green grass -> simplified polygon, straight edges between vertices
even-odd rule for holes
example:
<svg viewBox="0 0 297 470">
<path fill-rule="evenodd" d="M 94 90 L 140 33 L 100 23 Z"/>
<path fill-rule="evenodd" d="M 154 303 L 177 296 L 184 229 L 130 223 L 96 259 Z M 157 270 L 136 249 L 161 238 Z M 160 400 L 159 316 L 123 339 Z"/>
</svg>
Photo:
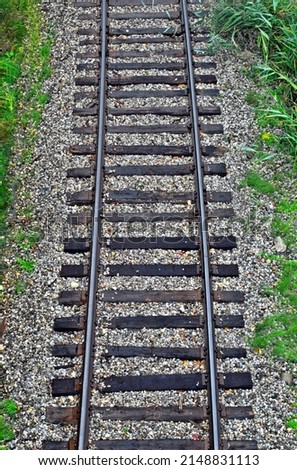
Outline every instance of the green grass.
<svg viewBox="0 0 297 470">
<path fill-rule="evenodd" d="M 33 213 L 34 213 L 35 207 L 32 203 L 30 203 L 24 208 L 20 209 L 19 214 L 22 217 L 27 220 L 27 219 L 32 217 Z"/>
<path fill-rule="evenodd" d="M 284 213 L 288 215 L 297 213 L 297 201 L 291 201 L 287 198 L 285 198 L 280 200 L 276 208 L 276 211 Z"/>
<path fill-rule="evenodd" d="M 247 186 L 253 189 L 255 192 L 265 194 L 271 194 L 275 191 L 275 187 L 269 182 L 263 178 L 256 172 L 251 172 L 247 174 L 247 175 L 242 181 L 240 184 L 241 187 Z"/>
<path fill-rule="evenodd" d="M 297 415 L 296 413 L 292 413 L 292 415 L 288 418 L 286 423 L 287 427 L 293 429 L 297 435 Z M 297 404 L 296 402 L 291 405 L 293 409 L 295 409 L 297 408 Z"/>
<path fill-rule="evenodd" d="M 296 235 L 297 229 L 297 206 L 296 195 L 292 194 L 290 198 L 288 197 L 284 197 L 279 199 L 275 208 L 276 213 L 272 223 L 272 230 L 274 234 L 282 237 L 287 245 L 292 252 L 296 251 L 297 247 L 297 239 Z"/>
<path fill-rule="evenodd" d="M 288 247 L 293 251 L 297 248 L 296 226 L 297 218 L 296 213 L 287 216 L 284 214 L 274 215 L 271 225 L 272 235 L 275 237 L 280 236 Z"/>
<path fill-rule="evenodd" d="M 50 98 L 49 94 L 42 91 L 43 83 L 51 74 L 51 69 L 49 64 L 52 41 L 52 35 L 46 32 L 45 24 L 39 8 L 40 0 L 0 0 L 0 145 L 0 219 L 1 247 L 5 244 L 8 235 L 7 214 L 9 208 L 12 204 L 14 195 L 18 190 L 18 185 L 23 184 L 23 179 L 22 175 L 26 175 L 26 179 L 30 178 L 30 169 L 26 166 L 31 160 L 38 127 L 41 121 L 43 108 Z M 0 450 L 8 449 L 6 443 L 14 438 L 14 422 L 18 407 L 11 399 L 5 399 L 0 402 Z M 31 204 L 16 216 L 26 225 L 26 229 L 20 228 L 15 235 L 15 240 L 20 250 L 33 250 L 41 235 L 33 230 L 27 229 L 29 220 L 34 210 Z M 20 271 L 30 274 L 35 270 L 35 262 L 28 257 L 18 257 L 16 261 Z M 11 164 L 11 172 L 14 176 L 8 177 L 8 168 L 12 158 L 15 141 L 15 132 L 21 130 L 18 142 L 18 147 L 23 149 L 21 155 L 14 155 L 14 160 Z M 25 280 L 20 275 L 15 285 L 15 292 L 20 295 L 26 288 Z M 26 78 L 26 87 L 20 84 L 20 78 L 24 74 Z M 1 267 L 1 277 L 5 268 L 4 263 Z"/>
<path fill-rule="evenodd" d="M 251 342 L 253 347 L 261 349 L 265 348 L 272 354 L 290 362 L 297 362 L 297 344 L 296 340 L 297 330 L 297 317 L 294 312 L 290 313 L 289 312 L 283 313 L 278 312 L 270 315 L 263 320 L 262 322 L 257 324 L 255 330 L 255 334 Z"/>
<path fill-rule="evenodd" d="M 249 49 L 258 52 L 262 59 L 252 66 L 251 75 L 259 84 L 264 86 L 265 90 L 256 97 L 248 96 L 249 103 L 255 106 L 256 114 L 259 124 L 265 129 L 275 128 L 277 132 L 272 132 L 274 139 L 273 143 L 276 149 L 286 153 L 296 168 L 297 150 L 297 109 L 296 105 L 297 85 L 296 79 L 297 61 L 297 10 L 296 3 L 289 0 L 220 0 L 215 6 L 212 16 L 212 29 L 214 38 L 219 36 L 223 40 L 231 42 L 237 49 Z"/>
<path fill-rule="evenodd" d="M 3 399 L 0 403 L 0 450 L 5 450 L 8 448 L 4 444 L 14 438 L 14 433 L 12 427 L 13 423 L 13 419 L 16 415 L 18 411 L 18 406 L 13 400 L 9 399 Z"/>
<path fill-rule="evenodd" d="M 36 245 L 39 240 L 40 242 L 42 235 L 38 232 L 28 231 L 22 230 L 18 230 L 15 235 L 15 240 L 19 248 L 26 250 L 31 249 Z"/>
<path fill-rule="evenodd" d="M 21 65 L 23 53 L 23 49 L 22 42 L 27 32 L 26 21 L 26 16 L 27 2 L 11 0 L 0 0 L 0 38 L 0 47 L 3 52 L 0 57 L 0 139 L 1 143 L 0 160 L 0 174 L 2 183 L 0 187 L 0 221 L 1 233 L 5 223 L 5 212 L 11 200 L 7 184 L 5 177 L 11 154 L 11 148 L 13 141 L 13 133 L 16 127 L 17 119 L 17 102 L 19 94 L 15 84 L 21 73 Z"/>
<path fill-rule="evenodd" d="M 48 103 L 50 99 L 50 95 L 47 93 L 39 93 L 41 94 L 37 95 L 38 103 L 42 106 Z"/>
<path fill-rule="evenodd" d="M 278 297 L 279 301 L 280 312 L 270 314 L 261 322 L 256 325 L 255 332 L 250 344 L 255 348 L 266 348 L 270 353 L 290 362 L 296 362 L 297 360 L 297 272 L 297 260 L 289 260 L 283 257 L 276 255 L 269 255 L 264 252 L 263 256 L 271 260 L 277 261 L 281 268 L 281 273 L 279 281 L 272 287 L 265 288 L 262 293 L 266 295 L 273 295 Z"/>
<path fill-rule="evenodd" d="M 297 433 L 297 414 L 293 415 L 287 420 L 287 427 L 288 427 L 295 430 L 296 435 Z"/>
<path fill-rule="evenodd" d="M 28 272 L 26 273 L 31 274 L 33 273 L 35 269 L 36 263 L 35 261 L 27 258 L 17 258 L 18 267 L 23 271 Z"/>
<path fill-rule="evenodd" d="M 254 107 L 258 104 L 259 100 L 259 95 L 251 91 L 248 91 L 246 96 L 246 100 L 249 105 Z"/>
<path fill-rule="evenodd" d="M 274 254 L 267 255 L 279 264 L 280 274 L 277 282 L 262 289 L 262 295 L 275 295 L 278 310 L 269 314 L 263 321 L 256 325 L 255 333 L 251 341 L 253 347 L 263 349 L 285 361 L 297 362 L 297 263 L 295 256 L 297 245 L 296 229 L 297 225 L 297 201 L 293 181 L 296 181 L 297 159 L 297 83 L 296 79 L 297 61 L 297 1 L 283 0 L 221 0 L 215 5 L 211 19 L 213 41 L 219 43 L 229 42 L 237 52 L 247 51 L 253 54 L 254 64 L 244 72 L 257 84 L 259 92 L 248 91 L 246 98 L 248 104 L 254 108 L 257 122 L 260 128 L 260 134 L 254 143 L 245 149 L 252 158 L 252 169 L 240 184 L 240 188 L 246 186 L 251 188 L 254 197 L 261 205 L 261 199 L 258 195 L 265 194 L 271 201 L 274 210 L 270 234 L 272 238 L 281 237 L 287 248 L 286 252 L 282 257 Z M 288 425 L 296 430 L 297 425 L 296 414 L 290 420 Z M 262 171 L 269 168 L 270 181 L 262 177 Z M 280 167 L 281 164 L 285 166 L 284 172 Z"/>
<path fill-rule="evenodd" d="M 291 306 L 297 309 L 297 261 L 293 260 L 287 260 L 283 262 L 283 266 L 281 278 L 277 284 L 277 288 L 280 293 L 284 298 L 289 300 Z M 295 338 L 297 344 L 297 335 Z"/>
<path fill-rule="evenodd" d="M 22 279 L 21 279 L 16 282 L 14 287 L 14 291 L 16 295 L 20 295 L 24 293 L 26 289 L 26 285 L 24 280 Z"/>
<path fill-rule="evenodd" d="M 6 421 L 4 417 L 0 415 L 0 443 L 3 443 L 11 440 L 14 438 L 14 434 L 12 429 L 11 428 L 11 427 Z"/>
<path fill-rule="evenodd" d="M 5 399 L 0 402 L 0 414 L 4 415 L 5 414 L 6 414 L 10 416 L 15 416 L 18 410 L 18 406 L 15 401 L 14 401 L 10 399 Z"/>
<path fill-rule="evenodd" d="M 7 230 L 6 216 L 8 207 L 12 204 L 12 195 L 7 178 L 7 170 L 11 158 L 15 132 L 18 127 L 23 127 L 24 131 L 23 146 L 25 155 L 20 157 L 20 163 L 25 164 L 29 162 L 36 135 L 36 130 L 42 119 L 42 109 L 49 99 L 49 95 L 41 91 L 44 80 L 50 76 L 51 72 L 49 64 L 52 37 L 43 33 L 43 20 L 39 8 L 39 0 L 0 0 L 0 48 L 2 52 L 0 59 L 0 138 L 1 145 L 0 152 L 0 232 L 4 234 Z M 24 68 L 26 72 L 26 79 L 29 86 L 26 90 L 19 88 L 18 81 Z"/>
</svg>

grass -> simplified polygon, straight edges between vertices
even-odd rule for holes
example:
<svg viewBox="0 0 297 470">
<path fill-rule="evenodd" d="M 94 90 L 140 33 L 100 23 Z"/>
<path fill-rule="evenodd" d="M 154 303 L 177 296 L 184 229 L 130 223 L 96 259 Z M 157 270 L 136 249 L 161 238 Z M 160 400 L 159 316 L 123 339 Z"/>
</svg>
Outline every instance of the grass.
<svg viewBox="0 0 297 470">
<path fill-rule="evenodd" d="M 11 159 L 14 140 L 14 134 L 18 128 L 22 128 L 24 136 L 23 141 L 24 154 L 20 158 L 19 164 L 26 164 L 30 159 L 36 135 L 36 130 L 42 119 L 42 109 L 49 99 L 49 95 L 42 92 L 43 81 L 50 76 L 51 72 L 49 65 L 50 52 L 52 41 L 52 36 L 42 34 L 43 20 L 39 10 L 39 0 L 0 0 L 0 48 L 2 52 L 0 59 L 0 137 L 1 144 L 0 153 L 0 227 L 1 233 L 7 232 L 7 211 L 12 202 L 12 193 L 7 175 L 8 166 Z M 23 70 L 25 72 L 27 85 L 25 90 L 17 85 Z"/>
<path fill-rule="evenodd" d="M 294 200 L 295 195 L 292 195 L 291 200 L 287 197 L 281 198 L 276 205 L 275 210 L 276 213 L 272 222 L 272 233 L 276 236 L 281 236 L 286 244 L 293 253 L 297 250 L 297 239 L 296 235 L 297 223 L 297 201 Z"/>
<path fill-rule="evenodd" d="M 293 199 L 294 195 L 293 194 L 291 200 L 287 197 L 281 197 L 281 194 L 286 190 L 282 188 L 283 179 L 275 175 L 275 182 L 271 183 L 264 178 L 256 171 L 250 171 L 240 183 L 238 188 L 245 187 L 250 187 L 256 197 L 259 194 L 263 194 L 271 197 L 275 208 L 275 212 L 271 224 L 271 234 L 274 238 L 281 237 L 288 249 L 292 252 L 296 251 L 297 245 L 296 231 L 297 223 L 297 202 Z"/>
<path fill-rule="evenodd" d="M 16 295 L 20 295 L 25 292 L 26 288 L 26 285 L 24 280 L 22 279 L 17 281 L 16 282 L 14 287 L 14 291 Z"/>
<path fill-rule="evenodd" d="M 34 213 L 35 207 L 32 203 L 29 203 L 26 207 L 19 210 L 19 215 L 26 221 L 30 218 L 32 217 L 33 213 Z"/>
<path fill-rule="evenodd" d="M 19 269 L 28 273 L 28 274 L 32 274 L 33 273 L 35 269 L 36 263 L 35 261 L 27 258 L 17 258 L 17 261 Z"/>
<path fill-rule="evenodd" d="M 51 97 L 42 90 L 44 81 L 52 74 L 49 63 L 52 40 L 52 35 L 46 31 L 45 24 L 39 8 L 40 0 L 0 0 L 0 173 L 0 230 L 1 234 L 0 243 L 1 247 L 6 243 L 10 228 L 7 222 L 8 211 L 12 204 L 19 185 L 24 184 L 22 174 L 26 175 L 27 181 L 30 176 L 30 170 L 26 165 L 31 161 L 38 128 L 42 118 L 42 110 Z M 18 407 L 12 400 L 6 399 L 0 402 L 0 450 L 8 449 L 7 442 L 14 438 L 13 425 Z M 41 235 L 27 228 L 34 209 L 31 203 L 21 214 L 15 213 L 19 223 L 26 224 L 26 230 L 22 227 L 17 231 L 15 240 L 20 250 L 33 250 Z M 28 257 L 19 257 L 16 261 L 19 270 L 31 274 L 35 268 L 35 262 Z M 21 294 L 26 289 L 26 284 L 19 271 L 15 289 L 16 293 Z M 6 267 L 3 262 L 0 267 L 1 280 Z M 19 151 L 14 153 L 14 146 L 17 140 Z M 8 170 L 12 173 L 19 175 L 13 177 L 9 175 Z M 15 138 L 18 131 L 18 139 Z"/>
<path fill-rule="evenodd" d="M 272 313 L 256 326 L 255 333 L 251 341 L 251 345 L 255 348 L 266 348 L 269 353 L 278 357 L 282 360 L 290 362 L 297 362 L 297 260 L 293 257 L 297 246 L 296 227 L 297 214 L 295 210 L 296 206 L 296 202 L 290 202 L 289 198 L 279 199 L 280 193 L 279 187 L 278 190 L 274 195 L 275 207 L 275 213 L 271 225 L 271 235 L 275 237 L 280 236 L 287 246 L 287 251 L 286 255 L 281 256 L 273 254 L 264 254 L 265 257 L 277 262 L 280 268 L 280 275 L 278 280 L 274 285 L 266 287 L 261 294 L 275 296 L 278 307 L 278 312 Z M 293 255 L 291 260 L 290 253 Z M 277 200 L 280 201 L 277 205 Z"/>
<path fill-rule="evenodd" d="M 6 421 L 4 417 L 0 415 L 0 443 L 3 443 L 11 440 L 14 438 L 14 434 L 12 429 L 11 427 Z"/>
<path fill-rule="evenodd" d="M 281 237 L 286 246 L 286 251 L 282 256 L 272 253 L 264 255 L 278 262 L 280 275 L 277 282 L 262 289 L 262 295 L 274 295 L 277 306 L 275 312 L 270 312 L 255 328 L 255 333 L 251 340 L 251 344 L 256 350 L 265 348 L 268 353 L 290 363 L 297 363 L 297 264 L 296 257 L 297 239 L 296 235 L 297 219 L 297 205 L 294 182 L 296 178 L 297 162 L 297 83 L 296 79 L 297 61 L 297 6 L 295 1 L 283 0 L 220 0 L 214 8 L 211 20 L 213 44 L 226 44 L 241 54 L 243 50 L 253 54 L 254 63 L 246 72 L 259 88 L 260 92 L 249 91 L 246 97 L 248 104 L 254 108 L 257 122 L 260 128 L 260 133 L 253 146 L 245 147 L 245 151 L 250 154 L 252 167 L 239 186 L 251 188 L 253 197 L 261 204 L 261 194 L 266 195 L 271 201 L 274 208 L 270 231 L 271 238 Z M 297 416 L 295 412 L 287 421 L 287 426 L 297 430 Z M 269 169 L 270 181 L 262 176 L 262 171 Z"/>
<path fill-rule="evenodd" d="M 21 45 L 26 33 L 25 20 L 23 16 L 26 7 L 13 1 L 9 2 L 5 0 L 0 0 L 0 21 L 1 27 L 0 32 L 1 40 L 0 45 L 3 52 L 0 58 L 0 137 L 1 144 L 0 163 L 0 174 L 2 183 L 0 187 L 0 201 L 1 217 L 0 221 L 2 230 L 5 220 L 5 209 L 7 209 L 10 199 L 9 191 L 5 177 L 10 157 L 12 143 L 13 133 L 16 127 L 17 117 L 17 101 L 19 93 L 16 89 L 15 84 L 21 73 L 22 49 Z"/>
<path fill-rule="evenodd" d="M 260 323 L 256 324 L 255 335 L 252 341 L 252 346 L 257 349 L 257 348 L 261 349 L 266 348 L 271 353 L 276 356 L 278 356 L 290 362 L 297 362 L 297 345 L 296 341 L 297 329 L 297 318 L 295 313 L 283 313 L 279 312 L 268 316 Z"/>
<path fill-rule="evenodd" d="M 13 237 L 20 250 L 32 250 L 41 237 L 34 229 L 30 230 L 30 220 L 35 208 L 29 203 L 27 209 L 17 214 L 17 218 L 25 224 L 26 228 L 21 227 L 12 237 L 8 230 L 7 219 L 7 213 L 20 186 L 25 184 L 30 176 L 30 170 L 27 166 L 31 163 L 38 127 L 41 121 L 43 108 L 50 98 L 49 94 L 42 91 L 44 80 L 50 76 L 51 72 L 49 65 L 52 37 L 51 33 L 44 33 L 44 22 L 39 9 L 39 0 L 0 0 L 1 39 L 0 43 L 3 53 L 0 58 L 0 135 L 1 139 L 0 160 L 0 228 L 2 236 L 0 242 L 2 246 Z M 14 138 L 16 130 L 21 130 L 18 145 L 19 149 L 17 158 L 14 157 L 14 162 L 10 163 L 13 152 Z M 17 261 L 19 269 L 31 273 L 35 266 L 32 261 L 28 263 L 26 259 L 24 263 Z M 18 280 L 15 289 L 19 294 L 23 291 L 24 283 Z M 17 173 L 18 176 L 10 177 L 7 173 L 9 163 L 12 172 Z M 19 85 L 19 79 L 22 73 L 25 77 L 25 84 Z M 1 267 L 1 278 L 5 267 Z"/>
<path fill-rule="evenodd" d="M 273 185 L 263 178 L 256 172 L 250 172 L 244 179 L 240 184 L 240 187 L 248 186 L 248 187 L 252 188 L 255 192 L 265 194 L 273 194 L 275 190 L 275 188 Z"/>
<path fill-rule="evenodd" d="M 18 410 L 18 406 L 15 401 L 14 401 L 10 399 L 5 399 L 0 402 L 0 414 L 4 415 L 5 414 L 6 414 L 10 416 L 15 416 Z"/>
<path fill-rule="evenodd" d="M 292 413 L 292 415 L 288 418 L 286 423 L 287 427 L 293 429 L 297 435 L 297 413 L 295 412 L 296 413 Z M 297 408 L 297 404 L 296 402 L 291 405 L 294 410 Z"/>
<path fill-rule="evenodd" d="M 275 255 L 270 255 L 263 253 L 264 257 L 278 262 L 281 267 L 281 275 L 279 280 L 275 286 L 264 289 L 262 293 L 266 295 L 279 295 L 279 300 L 280 312 L 270 314 L 261 322 L 256 325 L 255 333 L 251 341 L 251 346 L 257 349 L 267 348 L 270 353 L 283 359 L 289 362 L 297 362 L 297 314 L 297 260 L 288 260 L 282 257 Z"/>
<path fill-rule="evenodd" d="M 19 409 L 17 403 L 10 399 L 3 399 L 0 403 L 0 449 L 5 450 L 8 448 L 4 445 L 6 443 L 14 438 L 14 433 L 12 427 L 13 423 L 13 419 L 16 415 Z"/>
<path fill-rule="evenodd" d="M 271 227 L 272 231 L 272 235 L 276 237 L 280 236 L 289 248 L 297 248 L 296 227 L 296 213 L 290 217 L 286 219 L 284 215 L 278 216 L 280 215 L 275 215 L 272 221 Z"/>
<path fill-rule="evenodd" d="M 280 280 L 277 284 L 277 288 L 279 292 L 285 299 L 289 300 L 291 306 L 297 309 L 297 261 L 293 260 L 283 260 L 281 261 L 282 265 L 282 272 Z"/>
<path fill-rule="evenodd" d="M 37 243 L 41 238 L 41 234 L 38 232 L 30 231 L 26 231 L 22 229 L 16 232 L 15 236 L 15 240 L 19 248 L 25 250 L 32 249 Z"/>
<path fill-rule="evenodd" d="M 292 201 L 292 202 L 287 198 L 285 198 L 280 200 L 277 207 L 276 206 L 276 211 L 279 212 L 284 213 L 288 215 L 295 214 L 297 213 L 297 201 Z"/>
<path fill-rule="evenodd" d="M 293 415 L 287 420 L 287 426 L 295 431 L 296 435 L 297 433 L 297 414 Z"/>
<path fill-rule="evenodd" d="M 266 91 L 256 97 L 248 97 L 249 102 L 256 106 L 256 113 L 259 124 L 270 131 L 272 127 L 278 131 L 273 132 L 273 143 L 276 149 L 286 153 L 296 168 L 297 148 L 297 109 L 296 104 L 297 84 L 296 80 L 297 58 L 297 12 L 296 3 L 288 0 L 220 0 L 215 6 L 212 16 L 212 22 L 213 38 L 219 37 L 223 40 L 228 41 L 237 49 L 249 49 L 258 53 L 262 60 L 253 66 L 252 75 L 260 85 L 264 85 Z"/>
</svg>

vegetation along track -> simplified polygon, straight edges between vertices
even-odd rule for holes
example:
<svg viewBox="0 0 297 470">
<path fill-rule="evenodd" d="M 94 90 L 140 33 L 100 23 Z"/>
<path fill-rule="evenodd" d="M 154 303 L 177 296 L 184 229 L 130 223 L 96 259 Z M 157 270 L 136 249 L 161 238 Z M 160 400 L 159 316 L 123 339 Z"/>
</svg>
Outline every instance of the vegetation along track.
<svg viewBox="0 0 297 470">
<path fill-rule="evenodd" d="M 81 278 L 85 289 L 61 291 L 59 303 L 71 309 L 71 315 L 55 319 L 54 328 L 68 337 L 71 332 L 84 331 L 84 344 L 64 342 L 53 347 L 53 355 L 63 358 L 82 358 L 82 368 L 78 374 L 70 368 L 65 374 L 52 380 L 52 393 L 58 405 L 47 408 L 47 418 L 53 423 L 72 425 L 67 440 L 44 441 L 45 449 L 256 449 L 257 443 L 251 440 L 231 440 L 221 431 L 224 419 L 253 419 L 252 409 L 248 406 L 224 406 L 221 397 L 231 389 L 248 389 L 253 387 L 249 371 L 225 371 L 225 359 L 245 357 L 245 349 L 237 347 L 222 347 L 217 339 L 219 330 L 227 336 L 232 329 L 244 327 L 242 315 L 219 313 L 220 303 L 244 303 L 243 293 L 214 288 L 215 278 L 238 276 L 238 265 L 213 263 L 217 250 L 232 250 L 236 245 L 236 237 L 209 233 L 208 220 L 232 217 L 231 194 L 206 188 L 204 176 L 226 176 L 225 163 L 208 163 L 223 157 L 225 149 L 211 144 L 211 136 L 223 132 L 223 126 L 215 121 L 220 107 L 204 104 L 219 94 L 216 84 L 215 63 L 210 62 L 206 52 L 207 31 L 192 28 L 195 6 L 185 0 L 155 0 L 153 7 L 150 0 L 110 0 L 99 2 L 76 2 L 76 7 L 84 7 L 82 21 L 97 22 L 97 28 L 80 29 L 82 52 L 79 56 L 75 116 L 79 124 L 73 131 L 81 136 L 81 143 L 70 148 L 71 154 L 85 156 L 86 165 L 82 168 L 69 168 L 68 175 L 81 190 L 68 194 L 70 235 L 65 241 L 65 251 L 73 254 L 74 264 L 62 266 L 61 277 Z M 88 264 L 75 264 L 76 253 L 89 253 Z M 62 407 L 58 397 L 76 397 L 74 405 Z M 114 431 L 108 435 L 106 424 Z"/>
</svg>

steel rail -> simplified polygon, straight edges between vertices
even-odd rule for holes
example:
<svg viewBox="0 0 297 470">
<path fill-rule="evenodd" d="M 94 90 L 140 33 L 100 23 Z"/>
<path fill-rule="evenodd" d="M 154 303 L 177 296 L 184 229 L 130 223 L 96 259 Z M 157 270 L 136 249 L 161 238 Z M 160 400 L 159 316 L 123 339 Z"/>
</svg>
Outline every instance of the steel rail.
<svg viewBox="0 0 297 470">
<path fill-rule="evenodd" d="M 209 383 L 208 388 L 210 412 L 211 446 L 215 450 L 220 450 L 220 426 L 217 373 L 215 350 L 215 341 L 213 308 L 210 269 L 209 253 L 208 234 L 204 197 L 203 174 L 203 163 L 200 147 L 199 129 L 196 90 L 192 53 L 191 37 L 187 7 L 187 0 L 181 0 L 181 6 L 184 28 L 187 64 L 188 82 L 191 104 L 192 131 L 194 147 L 195 169 L 195 176 L 197 184 L 197 204 L 199 211 L 200 220 L 201 254 L 201 260 L 203 277 L 204 303 L 204 311 L 206 319 L 207 351 L 207 362 L 209 378 Z"/>
<path fill-rule="evenodd" d="M 91 393 L 91 384 L 93 376 L 93 357 L 94 335 L 96 316 L 96 309 L 98 278 L 98 268 L 100 249 L 100 240 L 101 222 L 100 212 L 102 205 L 102 185 L 103 177 L 102 173 L 104 157 L 105 131 L 106 86 L 106 62 L 107 42 L 106 38 L 107 26 L 107 4 L 106 0 L 101 0 L 101 48 L 100 69 L 98 122 L 97 149 L 95 184 L 95 198 L 93 210 L 92 228 L 91 249 L 90 272 L 88 290 L 87 320 L 86 323 L 84 359 L 82 377 L 82 385 L 80 401 L 80 415 L 78 429 L 78 439 L 77 446 L 78 450 L 82 450 L 87 449 L 88 445 L 89 431 L 89 405 Z"/>
</svg>

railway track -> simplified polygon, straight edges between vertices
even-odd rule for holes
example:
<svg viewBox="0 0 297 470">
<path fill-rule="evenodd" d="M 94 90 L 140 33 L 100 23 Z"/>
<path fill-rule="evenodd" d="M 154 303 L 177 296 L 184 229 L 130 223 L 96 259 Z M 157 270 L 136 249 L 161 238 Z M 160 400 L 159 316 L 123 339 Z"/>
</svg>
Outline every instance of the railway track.
<svg viewBox="0 0 297 470">
<path fill-rule="evenodd" d="M 237 264 L 220 264 L 213 261 L 218 250 L 231 250 L 237 246 L 233 234 L 209 234 L 208 221 L 232 217 L 231 193 L 209 189 L 205 182 L 225 177 L 227 169 L 222 161 L 226 149 L 211 143 L 211 139 L 224 130 L 218 121 L 221 109 L 212 103 L 219 93 L 215 69 L 206 52 L 207 32 L 193 27 L 197 6 L 185 0 L 130 0 L 111 0 L 99 2 L 76 2 L 82 24 L 93 25 L 78 30 L 82 52 L 78 58 L 74 118 L 78 123 L 73 130 L 81 142 L 70 147 L 70 154 L 84 162 L 83 166 L 70 168 L 67 174 L 79 190 L 68 194 L 70 236 L 65 240 L 64 251 L 73 255 L 73 264 L 62 265 L 61 274 L 74 289 L 61 291 L 59 299 L 67 314 L 54 320 L 54 330 L 66 337 L 53 347 L 53 355 L 69 362 L 61 368 L 66 374 L 52 379 L 52 393 L 56 403 L 47 409 L 47 419 L 54 424 L 64 424 L 67 440 L 44 440 L 44 449 L 256 449 L 258 444 L 253 440 L 229 439 L 222 432 L 222 421 L 229 419 L 252 419 L 253 413 L 250 406 L 224 406 L 222 395 L 229 390 L 253 388 L 249 371 L 226 371 L 217 365 L 227 359 L 244 357 L 247 351 L 240 347 L 221 347 L 216 333 L 245 327 L 242 314 L 218 314 L 218 304 L 244 303 L 243 292 L 214 288 L 216 279 L 238 277 Z M 115 431 L 108 435 L 107 425 Z M 76 263 L 84 255 L 86 262 Z"/>
</svg>

